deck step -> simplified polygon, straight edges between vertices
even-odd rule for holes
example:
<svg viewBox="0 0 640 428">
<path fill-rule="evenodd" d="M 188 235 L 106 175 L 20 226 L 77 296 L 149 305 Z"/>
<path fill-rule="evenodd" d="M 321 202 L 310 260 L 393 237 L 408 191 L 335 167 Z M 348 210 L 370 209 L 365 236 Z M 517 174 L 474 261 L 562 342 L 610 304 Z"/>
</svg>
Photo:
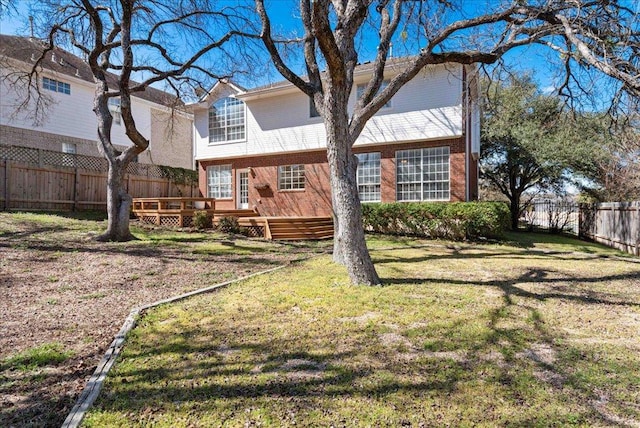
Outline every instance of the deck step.
<svg viewBox="0 0 640 428">
<path fill-rule="evenodd" d="M 288 218 L 266 218 L 272 239 L 277 240 L 297 240 L 320 239 L 327 239 L 333 237 L 333 221 L 331 217 L 292 217 Z"/>
</svg>

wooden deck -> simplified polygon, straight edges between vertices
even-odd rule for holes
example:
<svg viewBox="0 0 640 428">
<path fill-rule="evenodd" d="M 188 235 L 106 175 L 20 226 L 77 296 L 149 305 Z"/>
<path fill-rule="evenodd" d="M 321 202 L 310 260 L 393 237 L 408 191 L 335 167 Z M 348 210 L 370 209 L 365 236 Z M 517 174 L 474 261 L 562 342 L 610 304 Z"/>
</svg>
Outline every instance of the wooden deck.
<svg viewBox="0 0 640 428">
<path fill-rule="evenodd" d="M 253 210 L 220 210 L 215 208 L 215 198 L 133 198 L 133 213 L 140 221 L 151 224 L 174 227 L 191 227 L 193 223 L 193 216 L 195 211 L 206 211 L 211 217 L 214 225 L 223 217 L 236 217 L 240 226 L 245 228 L 253 236 L 260 236 L 266 239 L 281 240 L 305 240 L 328 239 L 333 237 L 333 221 L 331 217 L 277 217 L 261 216 Z"/>
</svg>

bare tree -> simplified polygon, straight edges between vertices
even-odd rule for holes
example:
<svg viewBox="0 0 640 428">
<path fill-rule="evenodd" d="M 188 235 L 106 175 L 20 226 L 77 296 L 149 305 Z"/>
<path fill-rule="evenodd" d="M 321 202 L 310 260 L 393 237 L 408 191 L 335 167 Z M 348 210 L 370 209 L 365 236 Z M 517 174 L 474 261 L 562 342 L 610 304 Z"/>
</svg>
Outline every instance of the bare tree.
<svg viewBox="0 0 640 428">
<path fill-rule="evenodd" d="M 124 241 L 132 239 L 129 226 L 129 217 L 132 200 L 124 186 L 124 176 L 128 164 L 148 147 L 149 141 L 137 128 L 132 109 L 131 97 L 155 84 L 163 83 L 174 93 L 176 106 L 181 103 L 178 97 L 185 89 L 199 86 L 206 77 L 215 79 L 228 77 L 227 73 L 215 74 L 209 66 L 213 61 L 216 70 L 229 70 L 238 56 L 223 49 L 233 38 L 241 33 L 234 26 L 239 17 L 237 10 L 226 8 L 214 10 L 208 1 L 193 0 L 181 2 L 166 0 L 71 0 L 43 2 L 39 17 L 46 18 L 47 46 L 34 64 L 31 73 L 32 81 L 47 53 L 59 44 L 68 45 L 86 58 L 95 82 L 95 96 L 93 108 L 97 118 L 97 130 L 99 145 L 108 162 L 107 200 L 108 222 L 107 231 L 97 239 L 108 241 Z M 128 138 L 133 144 L 120 153 L 112 143 L 111 134 L 113 118 L 109 108 L 109 99 L 119 98 L 121 120 Z"/>
<path fill-rule="evenodd" d="M 301 0 L 299 4 L 303 33 L 298 40 L 304 59 L 305 73 L 296 73 L 283 54 L 284 44 L 273 34 L 270 16 L 263 0 L 256 0 L 256 7 L 262 23 L 261 37 L 278 71 L 312 99 L 324 122 L 327 134 L 327 151 L 331 174 L 331 185 L 336 224 L 334 243 L 334 261 L 346 265 L 352 284 L 379 284 L 380 280 L 376 272 L 365 244 L 356 180 L 357 161 L 352 152 L 352 147 L 368 120 L 405 84 L 413 78 L 427 65 L 448 63 L 469 64 L 490 64 L 496 62 L 509 50 L 534 43 L 546 45 L 566 56 L 566 70 L 569 75 L 576 65 L 586 64 L 620 81 L 624 90 L 636 95 L 640 93 L 638 17 L 635 12 L 614 1 L 535 1 L 489 2 L 483 7 L 463 1 L 413 0 Z M 354 71 L 359 61 L 359 41 L 363 38 L 376 38 L 378 47 L 371 65 L 372 74 L 362 95 L 351 112 L 347 107 L 354 80 Z M 384 69 L 389 60 L 391 47 L 394 40 L 396 53 L 404 46 L 405 61 L 393 65 L 401 71 L 383 88 Z"/>
</svg>

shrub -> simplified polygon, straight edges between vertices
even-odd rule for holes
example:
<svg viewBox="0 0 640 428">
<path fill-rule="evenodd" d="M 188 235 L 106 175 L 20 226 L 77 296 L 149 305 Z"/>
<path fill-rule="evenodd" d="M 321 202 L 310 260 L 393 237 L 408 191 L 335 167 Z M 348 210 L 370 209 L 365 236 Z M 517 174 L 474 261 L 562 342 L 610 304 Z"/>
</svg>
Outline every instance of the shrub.
<svg viewBox="0 0 640 428">
<path fill-rule="evenodd" d="M 212 227 L 212 219 L 210 215 L 205 211 L 194 211 L 193 218 L 193 226 L 199 230 Z"/>
<path fill-rule="evenodd" d="M 501 237 L 509 227 L 510 216 L 508 206 L 501 202 L 435 202 L 433 203 L 388 203 L 362 204 L 363 223 L 366 230 L 370 231 L 390 234 L 422 236 L 433 238 L 441 238 L 457 240 L 468 239 L 475 239 L 479 237 Z"/>
<path fill-rule="evenodd" d="M 238 222 L 238 218 L 233 216 L 226 216 L 220 218 L 218 222 L 218 228 L 221 232 L 228 233 L 240 233 L 240 227 Z"/>
</svg>

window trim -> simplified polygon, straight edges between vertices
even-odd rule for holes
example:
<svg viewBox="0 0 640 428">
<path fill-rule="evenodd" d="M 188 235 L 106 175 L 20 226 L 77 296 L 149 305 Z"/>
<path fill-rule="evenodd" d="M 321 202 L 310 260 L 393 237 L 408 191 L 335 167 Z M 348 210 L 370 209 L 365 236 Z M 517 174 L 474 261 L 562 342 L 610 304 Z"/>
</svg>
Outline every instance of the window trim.
<svg viewBox="0 0 640 428">
<path fill-rule="evenodd" d="M 381 202 L 382 198 L 381 197 L 382 190 L 381 186 L 382 178 L 381 180 L 382 168 L 382 159 L 381 152 L 366 152 L 364 153 L 357 153 L 356 155 L 358 158 L 358 168 L 356 172 L 356 183 L 361 203 L 372 203 Z M 378 182 L 373 184 L 369 183 L 360 183 L 360 155 L 373 155 L 378 154 L 378 167 L 377 174 Z M 365 186 L 378 186 L 378 199 L 372 200 L 362 200 L 362 194 L 360 191 L 360 185 Z"/>
<path fill-rule="evenodd" d="M 212 198 L 219 200 L 233 200 L 233 169 L 232 164 L 224 164 L 220 165 L 210 165 L 206 167 L 206 181 L 207 197 Z M 229 171 L 229 181 L 228 185 L 229 187 L 229 197 L 217 196 L 212 196 L 210 181 L 209 171 L 215 169 L 221 170 L 226 167 Z M 222 184 L 218 183 L 217 185 L 219 189 Z M 222 194 L 222 192 L 219 193 Z"/>
<path fill-rule="evenodd" d="M 397 150 L 395 154 L 396 168 L 395 181 L 396 179 L 396 196 L 395 198 L 397 202 L 451 202 L 451 147 L 447 145 L 445 146 L 429 147 L 401 150 Z M 425 183 L 445 182 L 445 180 L 429 181 L 424 181 L 424 173 L 423 169 L 425 165 L 424 161 L 425 155 L 425 151 L 432 150 L 435 149 L 446 149 L 448 157 L 447 161 L 448 187 L 448 198 L 444 199 L 424 199 L 424 187 Z M 398 155 L 400 152 L 413 151 L 415 150 L 420 151 L 420 164 L 421 172 L 420 170 L 421 179 L 419 183 L 420 185 L 420 199 L 399 199 L 400 194 L 399 187 L 402 184 L 411 184 L 416 182 L 406 182 L 401 183 L 399 180 L 400 169 L 398 163 Z"/>
<path fill-rule="evenodd" d="M 306 171 L 305 164 L 290 164 L 288 165 L 279 165 L 277 171 L 277 184 L 279 192 L 302 192 L 306 191 Z M 282 186 L 283 180 L 288 178 L 291 180 L 290 183 L 293 187 L 294 181 L 294 175 L 295 171 L 291 171 L 291 177 L 281 177 L 284 172 L 284 168 L 292 168 L 294 167 L 301 169 L 302 177 L 302 187 L 296 187 L 298 188 L 290 187 L 292 188 Z M 289 183 L 284 182 L 285 185 Z M 298 169 L 298 173 L 300 172 Z"/>
<path fill-rule="evenodd" d="M 247 110 L 245 102 L 237 98 L 229 96 L 229 97 L 220 98 L 215 102 L 211 104 L 207 110 L 208 128 L 208 145 L 220 145 L 224 144 L 242 142 L 247 141 Z M 218 102 L 229 100 L 227 99 L 231 99 L 236 101 L 242 105 L 243 125 L 243 136 L 244 137 L 232 140 L 226 139 L 228 136 L 228 132 L 229 127 L 226 123 L 228 120 L 226 113 L 225 116 L 225 139 L 218 141 L 212 141 L 212 137 L 211 116 L 211 110 Z M 225 111 L 226 109 L 226 103 L 225 105 Z"/>
</svg>

